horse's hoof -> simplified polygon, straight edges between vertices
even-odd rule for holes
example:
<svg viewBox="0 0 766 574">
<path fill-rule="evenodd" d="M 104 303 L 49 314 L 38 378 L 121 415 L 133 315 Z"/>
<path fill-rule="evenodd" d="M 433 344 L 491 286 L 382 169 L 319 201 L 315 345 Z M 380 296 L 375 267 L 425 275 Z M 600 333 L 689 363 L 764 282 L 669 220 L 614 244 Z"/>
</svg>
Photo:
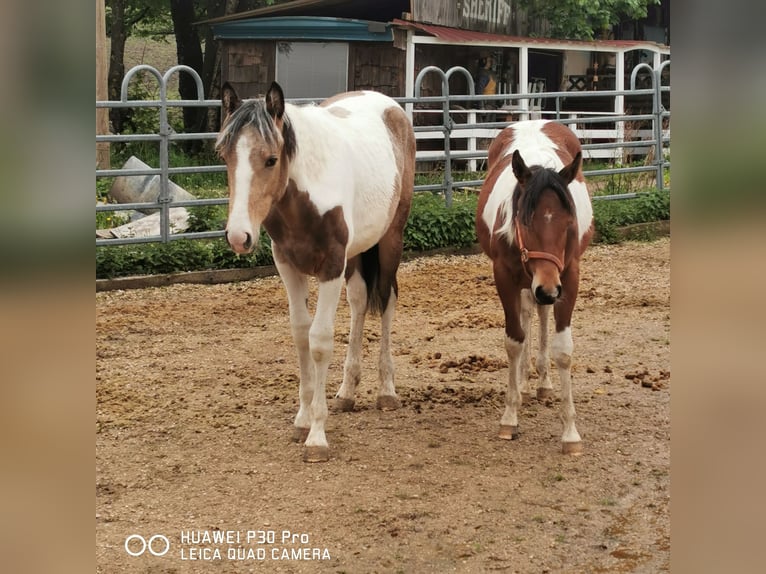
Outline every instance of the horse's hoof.
<svg viewBox="0 0 766 574">
<path fill-rule="evenodd" d="M 378 397 L 376 403 L 377 409 L 386 411 L 391 410 L 396 410 L 401 407 L 401 403 L 398 397 L 390 395 L 384 395 Z"/>
<path fill-rule="evenodd" d="M 350 412 L 354 411 L 355 401 L 352 397 L 352 399 L 337 397 L 335 397 L 333 405 L 333 409 L 337 412 Z"/>
<path fill-rule="evenodd" d="M 582 442 L 562 442 L 562 453 L 566 455 L 578 456 L 583 453 L 583 449 Z"/>
<path fill-rule="evenodd" d="M 519 438 L 518 426 L 506 425 L 500 425 L 500 429 L 498 435 L 499 438 L 505 440 L 515 440 Z"/>
<path fill-rule="evenodd" d="M 329 447 L 325 446 L 308 446 L 304 448 L 303 457 L 303 461 L 308 463 L 325 462 L 329 461 Z"/>
<path fill-rule="evenodd" d="M 539 387 L 537 390 L 536 395 L 538 400 L 543 401 L 547 399 L 553 398 L 553 389 L 549 388 Z"/>
<path fill-rule="evenodd" d="M 310 429 L 308 428 L 294 427 L 293 431 L 292 440 L 294 442 L 300 443 L 304 443 L 308 436 Z"/>
<path fill-rule="evenodd" d="M 522 406 L 527 405 L 529 404 L 531 400 L 530 393 L 526 392 L 527 391 L 522 391 L 521 394 L 521 404 Z"/>
</svg>

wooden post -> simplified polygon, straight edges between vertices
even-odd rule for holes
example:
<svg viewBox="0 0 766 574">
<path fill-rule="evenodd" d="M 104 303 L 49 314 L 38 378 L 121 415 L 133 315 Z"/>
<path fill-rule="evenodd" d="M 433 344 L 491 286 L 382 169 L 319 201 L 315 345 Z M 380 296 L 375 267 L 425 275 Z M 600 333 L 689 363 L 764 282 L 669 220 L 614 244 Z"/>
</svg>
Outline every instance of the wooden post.
<svg viewBox="0 0 766 574">
<path fill-rule="evenodd" d="M 105 0 L 96 0 L 96 101 L 103 101 L 108 99 L 107 77 L 108 73 L 108 54 L 106 46 L 105 21 Z M 96 167 L 100 169 L 110 169 L 110 144 L 106 142 L 97 142 L 96 147 Z M 109 135 L 109 114 L 107 108 L 96 108 L 96 135 Z"/>
</svg>

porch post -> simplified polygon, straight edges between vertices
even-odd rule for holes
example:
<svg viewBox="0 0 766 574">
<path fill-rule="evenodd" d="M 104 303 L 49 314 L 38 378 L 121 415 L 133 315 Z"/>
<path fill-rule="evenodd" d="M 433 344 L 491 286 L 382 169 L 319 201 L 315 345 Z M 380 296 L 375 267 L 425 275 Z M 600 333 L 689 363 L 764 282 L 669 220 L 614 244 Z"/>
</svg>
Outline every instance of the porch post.
<svg viewBox="0 0 766 574">
<path fill-rule="evenodd" d="M 527 46 L 521 46 L 519 56 L 519 93 L 524 94 L 528 94 L 529 74 L 529 50 Z M 520 109 L 528 109 L 529 101 L 528 99 L 523 99 L 519 101 Z M 527 114 L 522 114 L 522 119 L 528 119 L 529 115 Z"/>
<path fill-rule="evenodd" d="M 625 90 L 625 51 L 617 51 L 615 59 L 615 89 L 619 92 Z M 616 115 L 620 116 L 624 115 L 624 95 L 617 95 L 615 98 L 614 111 Z M 616 137 L 618 143 L 623 143 L 625 135 L 625 125 L 623 121 L 616 122 Z M 623 164 L 623 148 L 615 148 L 615 159 L 619 166 Z"/>
<path fill-rule="evenodd" d="M 413 38 L 414 35 L 412 30 L 407 30 L 406 35 L 405 70 L 405 97 L 410 98 L 414 97 L 414 86 L 415 74 L 414 70 L 415 66 L 415 48 Z M 413 103 L 405 103 L 405 111 L 412 122 L 413 120 Z"/>
</svg>

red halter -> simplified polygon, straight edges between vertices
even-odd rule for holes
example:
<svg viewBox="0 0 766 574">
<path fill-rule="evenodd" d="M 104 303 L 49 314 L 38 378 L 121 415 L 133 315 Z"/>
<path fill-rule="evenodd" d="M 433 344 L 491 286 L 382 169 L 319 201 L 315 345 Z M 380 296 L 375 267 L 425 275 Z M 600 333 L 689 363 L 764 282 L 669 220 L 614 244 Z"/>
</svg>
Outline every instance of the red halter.
<svg viewBox="0 0 766 574">
<path fill-rule="evenodd" d="M 524 245 L 521 234 L 520 226 L 518 221 L 518 217 L 514 217 L 514 224 L 516 242 L 521 252 L 521 256 L 522 266 L 526 274 L 530 276 L 529 272 L 526 265 L 529 259 L 543 259 L 552 262 L 557 268 L 559 273 L 562 273 L 564 266 L 559 258 L 549 253 L 540 251 L 529 251 Z"/>
</svg>

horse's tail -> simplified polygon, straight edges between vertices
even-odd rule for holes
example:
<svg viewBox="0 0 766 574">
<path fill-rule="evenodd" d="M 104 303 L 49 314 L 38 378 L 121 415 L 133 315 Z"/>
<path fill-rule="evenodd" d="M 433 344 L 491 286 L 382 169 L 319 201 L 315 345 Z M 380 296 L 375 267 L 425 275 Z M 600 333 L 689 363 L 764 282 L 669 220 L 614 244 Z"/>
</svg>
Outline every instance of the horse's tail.
<svg viewBox="0 0 766 574">
<path fill-rule="evenodd" d="M 395 273 L 388 273 L 381 270 L 381 265 L 379 245 L 377 244 L 361 254 L 360 272 L 365 282 L 367 290 L 367 312 L 374 314 L 382 314 L 388 306 L 389 300 L 393 289 L 395 296 L 398 296 L 398 286 Z"/>
</svg>

